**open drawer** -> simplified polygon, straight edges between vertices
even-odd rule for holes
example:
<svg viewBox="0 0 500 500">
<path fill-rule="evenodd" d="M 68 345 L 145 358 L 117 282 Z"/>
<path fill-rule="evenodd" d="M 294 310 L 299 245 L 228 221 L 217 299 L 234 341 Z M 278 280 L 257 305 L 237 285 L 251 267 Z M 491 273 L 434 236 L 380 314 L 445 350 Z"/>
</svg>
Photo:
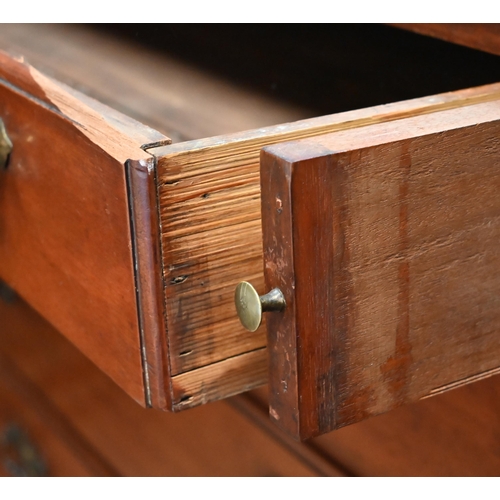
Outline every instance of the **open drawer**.
<svg viewBox="0 0 500 500">
<path fill-rule="evenodd" d="M 456 108 L 277 145 L 263 149 L 261 160 L 262 212 L 264 263 L 267 289 L 283 295 L 267 306 L 272 309 L 267 318 L 270 365 L 270 413 L 277 423 L 299 438 L 308 438 L 500 372 L 500 282 L 497 271 L 500 266 L 500 201 L 497 195 L 500 189 L 500 100 Z"/>
<path fill-rule="evenodd" d="M 309 138 L 315 144 L 321 144 L 326 133 L 337 137 L 356 137 L 356 151 L 371 144 L 373 131 L 391 131 L 391 142 L 405 141 L 397 134 L 411 123 L 416 123 L 410 138 L 428 137 L 427 122 L 437 120 L 431 134 L 438 134 L 484 127 L 494 143 L 493 125 L 498 118 L 500 85 L 495 84 L 262 128 L 246 132 L 171 144 L 168 138 L 46 76 L 19 59 L 3 53 L 0 60 L 0 114 L 13 146 L 6 166 L 0 174 L 0 276 L 138 402 L 151 407 L 176 411 L 230 396 L 265 384 L 268 379 L 267 341 L 264 327 L 251 334 L 240 325 L 234 306 L 235 287 L 241 280 L 252 282 L 259 293 L 265 292 L 261 222 L 272 225 L 261 212 L 259 160 L 262 147 Z M 407 231 L 402 220 L 407 201 L 391 205 L 391 234 L 377 230 L 377 210 L 370 212 L 373 236 L 393 244 L 389 252 L 396 270 L 404 264 L 401 232 Z M 392 299 L 391 323 L 381 322 L 378 331 L 391 344 L 395 326 L 408 320 L 405 298 L 409 291 L 395 278 L 384 283 Z M 381 184 L 395 189 L 394 196 L 409 197 L 398 169 L 392 164 Z M 465 370 L 452 372 L 464 378 L 495 368 L 493 360 L 471 359 Z M 446 158 L 452 149 L 456 162 L 465 146 L 459 132 L 446 140 Z M 429 394 L 428 387 L 398 399 L 399 387 L 390 401 L 404 402 Z M 390 408 L 392 403 L 372 411 L 361 408 L 346 424 Z M 486 205 L 480 227 L 494 231 L 487 217 L 494 217 L 495 205 Z M 487 181 L 494 171 L 494 161 L 485 172 L 485 197 L 496 187 Z M 455 382 L 454 376 L 431 383 L 432 389 Z M 316 431 L 294 433 L 304 437 L 339 426 L 329 424 Z M 390 160 L 407 159 L 413 154 L 410 147 L 403 156 L 396 150 Z M 281 384 L 279 369 L 277 380 L 270 380 L 273 391 Z M 461 176 L 456 182 L 466 187 L 470 179 Z M 367 179 L 357 188 L 370 191 Z M 465 213 L 471 199 L 463 197 Z M 393 354 L 388 347 L 384 352 L 388 360 Z M 469 267 L 466 275 L 473 278 L 475 271 Z M 439 350 L 433 338 L 425 340 Z M 483 206 L 478 195 L 474 207 Z M 434 318 L 437 326 L 445 319 Z M 492 322 L 485 326 L 491 332 Z"/>
</svg>

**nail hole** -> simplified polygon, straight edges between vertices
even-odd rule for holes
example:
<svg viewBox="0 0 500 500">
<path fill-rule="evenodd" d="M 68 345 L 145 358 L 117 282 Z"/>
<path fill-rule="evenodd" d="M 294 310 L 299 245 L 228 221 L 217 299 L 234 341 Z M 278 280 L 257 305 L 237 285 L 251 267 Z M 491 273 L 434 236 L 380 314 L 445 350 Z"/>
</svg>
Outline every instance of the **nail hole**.
<svg viewBox="0 0 500 500">
<path fill-rule="evenodd" d="M 179 284 L 185 281 L 188 277 L 188 275 L 183 275 L 174 278 L 169 282 L 172 284 Z"/>
<path fill-rule="evenodd" d="M 282 208 L 283 206 L 282 201 L 278 196 L 276 199 L 276 209 L 278 214 L 281 214 L 283 210 Z"/>
<path fill-rule="evenodd" d="M 205 199 L 209 197 L 210 195 L 210 193 L 205 193 L 201 195 L 202 196 L 200 197 Z"/>
</svg>

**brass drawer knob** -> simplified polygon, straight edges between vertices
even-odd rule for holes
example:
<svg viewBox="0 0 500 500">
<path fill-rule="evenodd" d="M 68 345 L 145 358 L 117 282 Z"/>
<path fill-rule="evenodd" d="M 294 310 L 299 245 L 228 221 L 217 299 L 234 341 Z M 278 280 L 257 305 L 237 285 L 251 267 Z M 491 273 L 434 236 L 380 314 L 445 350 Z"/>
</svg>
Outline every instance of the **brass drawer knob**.
<svg viewBox="0 0 500 500">
<path fill-rule="evenodd" d="M 263 312 L 274 311 L 282 311 L 286 306 L 286 302 L 283 294 L 277 287 L 264 295 L 260 296 L 251 284 L 243 281 L 238 284 L 235 291 L 235 304 L 238 316 L 243 326 L 248 330 L 252 332 L 256 331 L 261 324 Z"/>
</svg>

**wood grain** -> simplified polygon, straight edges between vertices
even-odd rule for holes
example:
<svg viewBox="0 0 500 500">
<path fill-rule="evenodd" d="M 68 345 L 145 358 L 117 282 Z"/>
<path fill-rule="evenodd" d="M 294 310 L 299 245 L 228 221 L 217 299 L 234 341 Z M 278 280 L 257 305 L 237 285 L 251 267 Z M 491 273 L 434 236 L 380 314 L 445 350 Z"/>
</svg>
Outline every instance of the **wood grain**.
<svg viewBox="0 0 500 500">
<path fill-rule="evenodd" d="M 177 414 L 168 414 L 140 408 L 84 356 L 21 300 L 7 305 L 0 300 L 0 316 L 2 320 L 0 349 L 48 402 L 106 461 L 114 466 L 117 474 L 133 476 L 254 475 L 306 475 L 312 473 L 327 475 L 341 474 L 343 469 L 360 476 L 497 476 L 500 465 L 498 450 L 500 443 L 500 377 L 494 377 L 418 402 L 302 443 L 288 444 L 287 436 L 274 425 L 264 428 L 267 417 L 267 396 L 263 388 L 255 395 L 260 397 L 265 420 L 252 417 L 256 410 L 231 399 Z M 49 424 L 48 417 L 42 415 L 42 428 Z M 39 414 L 37 409 L 25 414 L 25 418 Z M 61 427 L 56 419 L 53 428 Z"/>
<path fill-rule="evenodd" d="M 252 282 L 260 294 L 265 292 L 263 273 L 259 175 L 259 150 L 266 145 L 323 134 L 327 132 L 357 129 L 362 130 L 376 123 L 391 123 L 415 115 L 429 116 L 439 111 L 469 106 L 498 99 L 500 86 L 494 85 L 313 119 L 226 136 L 188 142 L 150 150 L 158 159 L 158 190 L 160 217 L 170 363 L 172 380 L 182 374 L 183 386 L 190 377 L 198 380 L 197 370 L 252 351 L 259 352 L 262 357 L 260 362 L 265 362 L 266 337 L 263 328 L 251 335 L 242 328 L 235 314 L 233 302 L 234 289 L 238 282 L 244 280 Z M 250 385 L 251 375 L 241 372 L 246 390 L 259 385 L 264 381 L 257 377 Z M 189 407 L 189 401 L 207 400 L 205 395 L 185 402 L 184 407 Z"/>
<path fill-rule="evenodd" d="M 500 234 L 499 209 L 495 194 L 500 186 L 497 164 L 500 151 L 500 100 L 394 122 L 268 147 L 262 157 L 263 222 L 266 283 L 268 289 L 280 286 L 289 305 L 284 313 L 272 313 L 268 321 L 271 389 L 270 414 L 279 424 L 301 440 L 348 425 L 408 403 L 498 372 L 500 347 L 496 333 L 500 325 L 499 305 L 500 285 L 494 271 L 500 263 L 496 242 Z"/>
<path fill-rule="evenodd" d="M 203 406 L 190 411 L 174 414 L 141 408 L 41 317 L 20 299 L 8 304 L 0 300 L 0 315 L 2 319 L 0 351 L 17 369 L 71 425 L 80 434 L 81 438 L 122 476 L 297 476 L 342 475 L 342 471 L 310 451 L 303 457 L 298 453 L 294 453 L 268 429 L 262 429 L 225 401 Z M 43 420 L 44 425 L 51 424 Z"/>
<path fill-rule="evenodd" d="M 469 23 L 402 23 L 391 25 L 393 26 L 412 31 L 424 35 L 435 37 L 446 41 L 491 53 L 496 55 L 500 55 L 500 24 L 486 23 L 475 24 Z"/>
<path fill-rule="evenodd" d="M 366 476 L 412 476 L 416 477 L 457 476 L 488 476 L 497 477 L 500 464 L 499 448 L 500 442 L 499 396 L 500 378 L 496 376 L 441 395 L 402 407 L 362 422 L 313 439 L 314 445 L 333 459 L 339 461 L 356 475 Z"/>
<path fill-rule="evenodd" d="M 165 329 L 163 291 L 163 274 L 161 262 L 160 237 L 156 192 L 156 163 L 153 157 L 146 160 L 128 160 L 125 165 L 128 193 L 131 228 L 131 242 L 135 265 L 135 287 L 141 349 L 144 371 L 144 382 L 146 389 L 146 405 L 160 409 L 171 408 L 171 385 L 168 366 L 168 341 Z"/>
<path fill-rule="evenodd" d="M 491 87 L 453 93 L 301 122 L 182 144 L 170 150 L 181 170 L 169 167 L 162 170 L 170 182 L 177 182 L 189 159 L 178 159 L 192 149 L 199 150 L 199 157 L 193 156 L 194 166 L 208 158 L 206 177 L 190 174 L 178 184 L 180 197 L 172 198 L 171 214 L 163 216 L 172 221 L 172 231 L 165 235 L 163 243 L 170 242 L 178 250 L 162 259 L 174 283 L 167 282 L 167 303 L 174 353 L 167 355 L 163 326 L 153 321 L 143 334 L 151 395 L 149 399 L 153 407 L 174 408 L 173 386 L 168 377 L 182 375 L 175 387 L 194 387 L 200 379 L 202 369 L 209 389 L 212 399 L 224 395 L 229 388 L 220 376 L 224 371 L 205 367 L 230 359 L 248 359 L 244 354 L 252 352 L 261 357 L 255 366 L 262 366 L 266 359 L 264 330 L 251 339 L 240 328 L 232 311 L 232 296 L 234 285 L 243 275 L 259 284 L 263 292 L 262 261 L 259 248 L 261 242 L 257 164 L 259 148 L 269 143 L 322 133 L 340 127 L 362 126 L 377 120 L 394 120 L 416 112 L 427 113 L 445 107 L 491 99 L 490 93 L 498 91 Z M 311 111 L 281 103 L 189 66 L 172 57 L 77 26 L 47 25 L 5 25 L 0 34 L 0 45 L 22 54 L 51 74 L 130 115 L 147 123 L 179 140 L 215 135 L 305 117 Z M 143 285 L 142 308 L 152 306 L 143 318 L 150 319 L 161 315 L 162 303 L 155 304 L 153 297 L 159 285 L 151 281 Z M 255 387 L 263 383 L 263 377 L 250 375 L 255 365 L 248 364 L 241 373 L 241 387 Z M 187 269 L 192 274 L 180 272 L 173 260 L 184 260 L 192 247 L 193 254 Z M 202 181 L 199 201 L 194 192 L 186 191 L 187 183 Z M 155 249 L 153 245 L 145 256 L 144 269 L 155 262 Z M 164 201 L 174 190 L 159 183 L 159 195 Z M 234 202 L 248 196 L 248 202 L 235 213 Z M 187 210 L 192 212 L 193 231 L 190 237 Z M 225 166 L 236 176 L 223 180 Z M 17 76 L 25 86 L 29 80 L 20 70 Z M 207 223 L 208 217 L 220 218 L 220 229 L 216 232 L 218 222 Z M 33 85 L 30 92 L 37 97 L 39 85 Z M 230 393 L 237 391 L 238 381 L 234 380 Z M 194 401 L 210 400 L 201 393 Z M 198 281 L 192 279 L 198 268 L 200 272 Z M 223 388 L 218 395 L 215 388 L 219 382 Z M 199 293 L 198 288 L 207 287 L 208 293 Z M 230 150 L 236 147 L 233 165 Z M 205 314 L 207 306 L 213 311 L 212 316 Z M 148 247 L 140 237 L 136 243 L 144 243 L 143 251 Z M 163 147 L 149 151 L 162 153 Z M 146 217 L 149 209 L 142 203 Z M 41 91 L 39 98 L 48 102 Z M 190 407 L 185 399 L 182 408 Z M 70 95 L 71 89 L 62 86 Z"/>
<path fill-rule="evenodd" d="M 135 286 L 134 262 L 125 164 L 128 159 L 151 161 L 152 157 L 141 148 L 169 141 L 164 136 L 46 77 L 30 66 L 0 52 L 0 112 L 14 146 L 7 169 L 0 173 L 0 276 L 7 282 L 138 402 L 145 405 L 145 394 Z"/>
<path fill-rule="evenodd" d="M 22 373 L 4 356 L 0 355 L 0 401 L 0 435 L 2 439 L 0 443 L 0 476 L 10 476 L 16 471 L 6 467 L 8 457 L 18 465 L 23 465 L 15 454 L 5 446 L 4 437 L 9 428 L 15 426 L 25 434 L 35 448 L 47 476 L 90 477 L 117 476 L 118 472 L 103 459 L 98 452 L 89 445 L 67 420 L 54 408 Z"/>
<path fill-rule="evenodd" d="M 176 142 L 224 134 L 301 119 L 311 116 L 310 112 L 302 107 L 264 97 L 256 92 L 202 70 L 164 52 L 147 49 L 141 45 L 141 39 L 131 42 L 94 30 L 87 26 L 55 24 L 3 24 L 0 33 L 0 47 L 10 53 L 20 54 L 40 70 L 121 112 L 169 136 Z"/>
<path fill-rule="evenodd" d="M 267 99 L 166 56 L 154 53 L 134 44 L 127 44 L 80 27 L 56 25 L 17 25 L 3 27 L 0 37 L 0 45 L 27 58 L 45 71 L 132 116 L 169 133 L 178 140 L 230 132 L 278 122 L 306 117 L 304 110 Z M 139 319 L 143 342 L 146 371 L 145 376 L 151 393 L 146 395 L 146 402 L 157 408 L 173 408 L 166 334 L 163 321 L 163 301 L 161 287 L 162 273 L 158 258 L 154 216 L 156 203 L 154 189 L 155 168 L 148 160 L 126 162 L 125 168 L 130 191 L 132 222 L 136 219 L 133 237 L 138 268 L 138 300 L 140 304 Z M 31 72 L 35 71 L 26 64 L 19 64 L 13 67 L 3 77 L 21 86 L 49 105 L 50 101 L 36 83 L 31 84 Z M 203 387 L 215 387 L 220 382 L 220 389 L 212 393 L 216 400 L 233 392 L 240 392 L 243 381 L 231 387 L 217 377 L 224 371 L 205 369 Z M 267 376 L 257 367 L 266 365 L 265 351 L 260 350 L 256 366 L 245 361 L 249 356 L 240 357 L 241 368 L 246 370 L 246 379 L 253 373 L 253 387 L 265 383 Z M 146 137 L 139 144 L 155 144 L 166 139 L 130 119 L 131 126 L 126 129 L 126 135 L 137 135 L 141 129 Z M 112 123 L 124 122 L 124 117 L 108 108 L 98 109 L 104 119 L 112 115 Z M 75 93 L 70 87 L 58 84 L 68 94 Z M 176 387 L 184 389 L 184 380 L 176 381 Z M 89 98 L 88 103 L 95 108 L 100 105 Z M 88 98 L 76 93 L 76 99 L 83 100 Z M 194 381 L 200 380 L 200 374 L 194 374 Z M 132 153 L 122 157 L 138 157 Z M 121 142 L 128 141 L 128 137 L 121 137 Z M 110 138 L 115 133 L 108 130 Z"/>
<path fill-rule="evenodd" d="M 311 439 L 297 445 L 307 445 L 312 450 L 349 471 L 354 476 L 412 477 L 461 476 L 497 476 L 500 465 L 500 456 L 498 452 L 500 444 L 500 420 L 499 405 L 500 377 L 494 376 L 424 400 L 401 407 L 389 412 Z M 251 394 L 263 407 L 268 408 L 269 392 L 267 387 L 262 387 Z"/>
<path fill-rule="evenodd" d="M 268 377 L 265 349 L 259 349 L 201 368 L 172 378 L 173 390 L 173 411 L 182 410 L 186 407 L 191 407 L 226 398 L 239 393 L 248 391 L 256 386 L 265 384 Z"/>
</svg>

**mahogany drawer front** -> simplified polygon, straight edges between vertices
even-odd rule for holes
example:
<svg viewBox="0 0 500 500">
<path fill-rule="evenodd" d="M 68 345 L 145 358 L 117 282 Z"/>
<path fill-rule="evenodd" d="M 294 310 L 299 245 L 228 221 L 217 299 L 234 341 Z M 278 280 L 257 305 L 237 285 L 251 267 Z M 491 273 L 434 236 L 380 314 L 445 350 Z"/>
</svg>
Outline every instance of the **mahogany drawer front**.
<svg viewBox="0 0 500 500">
<path fill-rule="evenodd" d="M 265 327 L 250 335 L 240 324 L 234 309 L 234 288 L 241 279 L 253 282 L 260 294 L 265 292 L 262 243 L 259 156 L 262 148 L 273 144 L 350 130 L 363 130 L 373 126 L 493 102 L 500 96 L 498 84 L 228 135 L 170 145 L 167 138 L 49 78 L 29 66 L 2 55 L 0 112 L 14 145 L 8 168 L 0 174 L 0 187 L 7 195 L 1 198 L 0 275 L 132 397 L 144 405 L 177 411 L 220 399 L 263 385 L 269 379 Z"/>
</svg>

